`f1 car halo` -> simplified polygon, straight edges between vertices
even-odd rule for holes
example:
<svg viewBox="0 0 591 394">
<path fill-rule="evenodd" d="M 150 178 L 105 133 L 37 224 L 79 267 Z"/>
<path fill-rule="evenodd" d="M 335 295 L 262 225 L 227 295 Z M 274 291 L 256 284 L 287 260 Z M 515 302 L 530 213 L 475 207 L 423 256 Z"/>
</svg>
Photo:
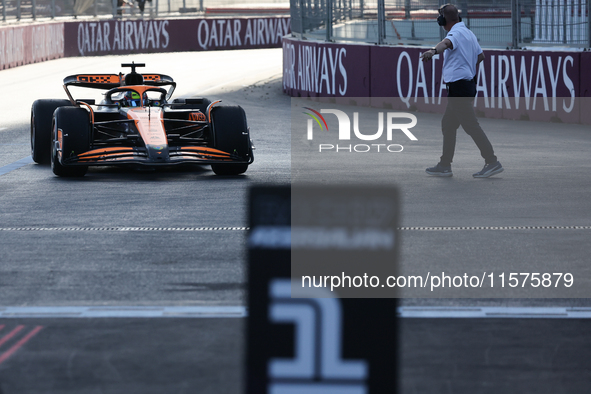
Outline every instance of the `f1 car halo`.
<svg viewBox="0 0 591 394">
<path fill-rule="evenodd" d="M 33 161 L 42 164 L 50 164 L 55 175 L 67 177 L 84 176 L 89 166 L 125 165 L 167 166 L 188 163 L 209 164 L 216 175 L 235 175 L 244 173 L 253 161 L 253 147 L 244 110 L 239 106 L 222 106 L 205 98 L 179 98 L 171 100 L 176 84 L 170 76 L 161 74 L 139 74 L 135 69 L 146 65 L 134 62 L 121 65 L 132 69 L 129 74 L 81 74 L 69 76 L 64 79 L 64 86 L 68 99 L 40 99 L 33 103 L 31 113 L 31 148 Z M 107 90 L 102 100 L 96 105 L 94 99 L 74 99 L 69 87 L 78 87 Z"/>
</svg>

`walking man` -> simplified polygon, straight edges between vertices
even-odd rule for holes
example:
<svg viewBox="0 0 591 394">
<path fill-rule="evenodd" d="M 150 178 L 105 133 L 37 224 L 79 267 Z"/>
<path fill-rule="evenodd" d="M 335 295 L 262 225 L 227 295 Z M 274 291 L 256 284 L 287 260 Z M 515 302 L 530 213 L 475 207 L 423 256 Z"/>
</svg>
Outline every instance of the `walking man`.
<svg viewBox="0 0 591 394">
<path fill-rule="evenodd" d="M 443 147 L 443 153 L 437 165 L 426 169 L 428 175 L 449 177 L 453 175 L 451 165 L 455 150 L 457 129 L 461 125 L 467 134 L 472 137 L 485 161 L 484 169 L 472 175 L 477 178 L 487 178 L 503 171 L 503 167 L 496 157 L 492 146 L 486 135 L 480 126 L 474 111 L 473 103 L 476 92 L 476 67 L 485 57 L 476 37 L 463 23 L 456 7 L 450 3 L 440 8 L 437 21 L 448 33 L 446 37 L 433 48 L 421 55 L 422 61 L 430 61 L 434 55 L 444 53 L 443 74 L 443 79 L 446 84 L 448 95 L 446 110 L 442 119 Z"/>
</svg>

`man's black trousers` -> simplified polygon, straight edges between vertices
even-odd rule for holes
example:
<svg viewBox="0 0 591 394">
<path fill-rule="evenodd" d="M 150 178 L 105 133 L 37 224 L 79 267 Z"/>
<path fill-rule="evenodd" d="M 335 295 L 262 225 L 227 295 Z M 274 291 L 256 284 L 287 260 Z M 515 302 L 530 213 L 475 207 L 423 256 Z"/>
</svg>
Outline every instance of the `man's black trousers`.
<svg viewBox="0 0 591 394">
<path fill-rule="evenodd" d="M 461 80 L 447 84 L 448 96 L 446 110 L 442 120 L 443 146 L 443 154 L 440 161 L 442 165 L 448 166 L 452 163 L 455 150 L 457 129 L 461 125 L 467 134 L 471 136 L 477 146 L 480 150 L 482 156 L 485 160 L 486 164 L 494 163 L 498 160 L 494 153 L 493 148 L 485 133 L 480 126 L 475 114 L 473 106 L 474 98 L 476 94 L 476 84 L 474 80 Z"/>
</svg>

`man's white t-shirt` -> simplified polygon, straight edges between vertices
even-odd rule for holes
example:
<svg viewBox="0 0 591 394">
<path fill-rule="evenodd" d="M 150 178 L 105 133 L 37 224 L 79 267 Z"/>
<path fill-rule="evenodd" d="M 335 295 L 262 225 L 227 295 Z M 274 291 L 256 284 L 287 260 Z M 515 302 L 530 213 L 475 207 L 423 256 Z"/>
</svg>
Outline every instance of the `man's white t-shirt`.
<svg viewBox="0 0 591 394">
<path fill-rule="evenodd" d="M 461 80 L 472 80 L 476 74 L 476 67 L 478 55 L 483 52 L 475 35 L 467 28 L 463 22 L 457 22 L 448 33 L 446 37 L 452 42 L 453 48 L 447 49 L 444 53 L 443 76 L 444 82 L 449 83 Z"/>
</svg>

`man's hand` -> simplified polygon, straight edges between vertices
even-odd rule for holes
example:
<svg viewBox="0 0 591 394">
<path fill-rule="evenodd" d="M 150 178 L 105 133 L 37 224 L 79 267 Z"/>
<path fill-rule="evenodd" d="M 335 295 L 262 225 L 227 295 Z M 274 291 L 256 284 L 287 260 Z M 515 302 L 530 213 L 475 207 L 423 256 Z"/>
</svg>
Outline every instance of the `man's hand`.
<svg viewBox="0 0 591 394">
<path fill-rule="evenodd" d="M 485 60 L 485 56 L 484 53 L 480 53 L 478 56 L 477 61 L 477 65 L 478 65 L 483 61 Z"/>
<path fill-rule="evenodd" d="M 433 57 L 435 54 L 433 49 L 432 49 L 423 53 L 420 57 L 420 60 L 421 58 L 423 62 L 430 61 Z"/>
<path fill-rule="evenodd" d="M 434 55 L 442 53 L 446 50 L 449 49 L 453 49 L 453 45 L 451 41 L 446 38 L 436 45 L 436 47 L 422 54 L 420 57 L 424 62 L 432 59 Z"/>
</svg>

